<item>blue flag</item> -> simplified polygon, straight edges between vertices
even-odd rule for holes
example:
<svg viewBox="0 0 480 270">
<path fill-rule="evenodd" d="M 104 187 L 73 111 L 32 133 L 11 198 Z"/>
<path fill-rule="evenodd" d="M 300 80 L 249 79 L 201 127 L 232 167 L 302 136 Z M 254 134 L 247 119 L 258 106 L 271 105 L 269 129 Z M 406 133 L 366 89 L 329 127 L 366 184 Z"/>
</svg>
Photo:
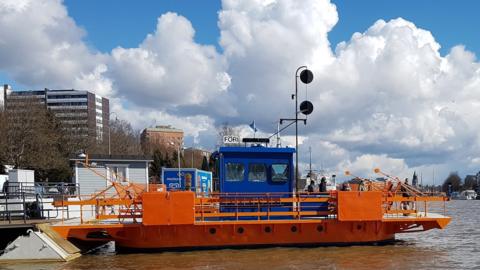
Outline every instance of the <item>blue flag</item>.
<svg viewBox="0 0 480 270">
<path fill-rule="evenodd" d="M 253 120 L 253 122 L 249 125 L 255 133 L 256 131 L 257 133 L 257 129 L 255 125 L 255 120 Z"/>
</svg>

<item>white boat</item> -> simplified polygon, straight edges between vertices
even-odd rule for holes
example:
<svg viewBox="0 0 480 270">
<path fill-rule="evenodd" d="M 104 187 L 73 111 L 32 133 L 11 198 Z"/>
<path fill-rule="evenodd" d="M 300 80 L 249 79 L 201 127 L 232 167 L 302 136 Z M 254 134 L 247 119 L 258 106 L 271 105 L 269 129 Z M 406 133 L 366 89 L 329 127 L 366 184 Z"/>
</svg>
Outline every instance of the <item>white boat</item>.
<svg viewBox="0 0 480 270">
<path fill-rule="evenodd" d="M 460 193 L 457 199 L 462 200 L 475 200 L 477 196 L 477 193 L 473 190 L 465 190 L 461 192 Z"/>
</svg>

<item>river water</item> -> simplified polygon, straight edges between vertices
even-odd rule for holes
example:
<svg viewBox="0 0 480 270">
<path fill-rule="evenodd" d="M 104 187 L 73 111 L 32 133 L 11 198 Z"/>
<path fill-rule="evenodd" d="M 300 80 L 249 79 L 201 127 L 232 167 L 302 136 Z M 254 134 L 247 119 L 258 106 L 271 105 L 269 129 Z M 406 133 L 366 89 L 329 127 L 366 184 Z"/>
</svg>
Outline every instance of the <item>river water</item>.
<svg viewBox="0 0 480 270">
<path fill-rule="evenodd" d="M 447 215 L 452 216 L 452 221 L 445 230 L 433 230 L 421 233 L 398 234 L 396 243 L 379 246 L 322 247 L 314 248 L 280 248 L 220 250 L 185 252 L 171 252 L 140 254 L 115 254 L 113 246 L 106 246 L 93 254 L 85 255 L 78 259 L 68 263 L 26 264 L 0 264 L 0 269 L 83 269 L 87 270 L 100 269 L 130 269 L 134 270 L 145 269 L 239 269 L 269 270 L 274 269 L 413 269 L 480 269 L 480 201 L 455 201 L 447 202 Z"/>
</svg>

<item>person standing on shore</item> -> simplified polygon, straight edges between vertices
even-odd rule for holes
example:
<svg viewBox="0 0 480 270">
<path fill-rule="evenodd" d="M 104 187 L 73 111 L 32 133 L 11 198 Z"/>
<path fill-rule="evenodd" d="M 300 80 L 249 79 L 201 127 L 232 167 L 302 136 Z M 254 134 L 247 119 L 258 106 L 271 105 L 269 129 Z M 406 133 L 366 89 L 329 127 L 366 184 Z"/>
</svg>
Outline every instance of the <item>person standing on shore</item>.
<svg viewBox="0 0 480 270">
<path fill-rule="evenodd" d="M 10 181 L 6 180 L 3 185 L 2 190 L 5 195 L 8 196 L 9 190 L 9 182 Z"/>
</svg>

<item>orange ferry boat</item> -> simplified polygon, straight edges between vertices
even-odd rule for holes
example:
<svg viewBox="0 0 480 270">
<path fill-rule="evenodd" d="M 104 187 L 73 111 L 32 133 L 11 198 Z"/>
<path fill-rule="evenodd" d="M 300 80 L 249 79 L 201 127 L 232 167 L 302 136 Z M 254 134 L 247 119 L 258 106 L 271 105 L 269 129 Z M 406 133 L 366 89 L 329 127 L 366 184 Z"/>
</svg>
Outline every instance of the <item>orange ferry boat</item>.
<svg viewBox="0 0 480 270">
<path fill-rule="evenodd" d="M 198 188 L 189 191 L 191 184 L 179 179 L 186 190 L 174 190 L 163 184 L 147 185 L 112 183 L 106 190 L 79 200 L 56 200 L 53 205 L 65 210 L 79 207 L 80 219 L 65 220 L 51 227 L 63 237 L 75 243 L 86 244 L 114 241 L 117 249 L 186 249 L 265 246 L 344 245 L 375 243 L 395 240 L 395 234 L 425 231 L 432 229 L 443 229 L 452 218 L 445 216 L 446 195 L 438 193 L 424 193 L 391 177 L 386 183 L 363 179 L 364 187 L 361 191 L 354 187 L 351 191 L 306 192 L 294 190 L 293 157 L 295 151 L 291 148 L 256 147 L 222 147 L 218 153 L 219 190 L 206 192 Z M 88 158 L 80 163 L 91 170 Z M 430 210 L 435 209 L 439 214 Z"/>
</svg>

